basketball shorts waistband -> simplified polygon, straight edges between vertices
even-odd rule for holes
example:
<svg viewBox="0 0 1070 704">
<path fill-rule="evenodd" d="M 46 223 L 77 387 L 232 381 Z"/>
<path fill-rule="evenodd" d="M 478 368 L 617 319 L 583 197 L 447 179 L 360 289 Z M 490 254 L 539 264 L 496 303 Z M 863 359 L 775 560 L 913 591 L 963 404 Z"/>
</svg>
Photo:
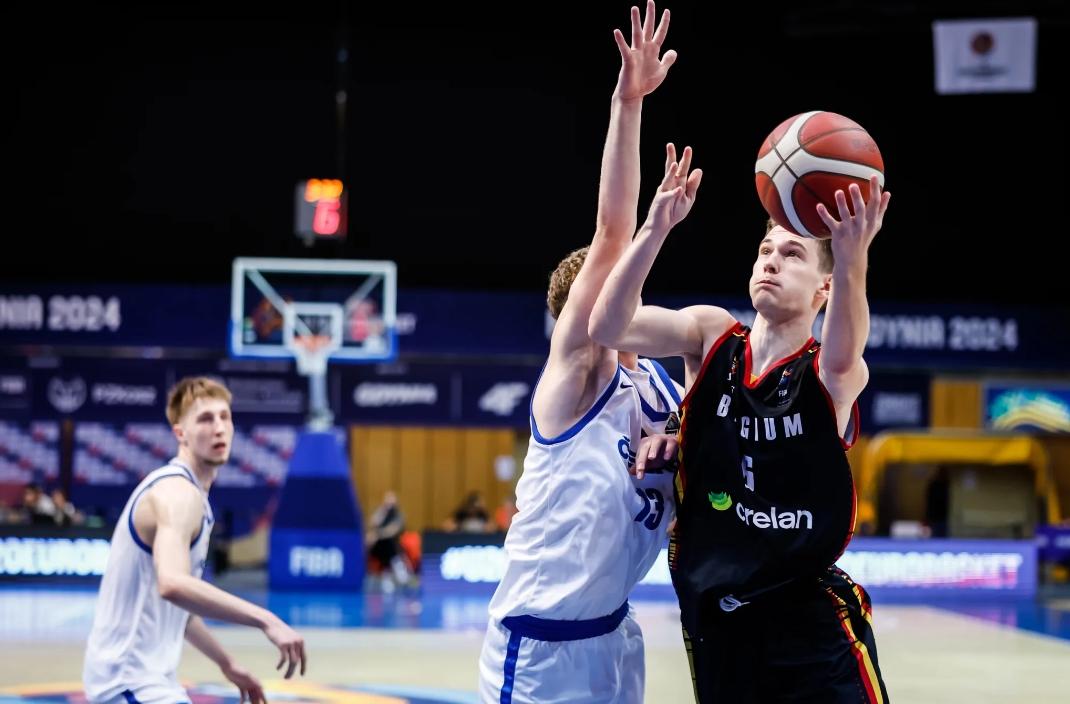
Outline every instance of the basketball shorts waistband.
<svg viewBox="0 0 1070 704">
<path fill-rule="evenodd" d="M 512 633 L 528 639 L 551 642 L 581 640 L 601 636 L 614 631 L 623 621 L 629 610 L 629 604 L 626 600 L 617 610 L 605 616 L 584 620 L 553 620 L 528 615 L 505 617 L 500 624 Z"/>
</svg>

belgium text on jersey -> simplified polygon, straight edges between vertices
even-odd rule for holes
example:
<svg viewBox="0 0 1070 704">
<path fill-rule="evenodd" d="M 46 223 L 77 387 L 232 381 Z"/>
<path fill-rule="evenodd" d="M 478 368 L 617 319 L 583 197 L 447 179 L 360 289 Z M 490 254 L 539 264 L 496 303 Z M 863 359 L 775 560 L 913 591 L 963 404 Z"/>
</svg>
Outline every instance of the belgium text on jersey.
<svg viewBox="0 0 1070 704">
<path fill-rule="evenodd" d="M 740 426 L 740 436 L 747 439 L 760 440 L 776 440 L 778 436 L 777 417 L 756 417 L 744 416 L 735 420 Z M 789 415 L 785 415 L 780 418 L 782 436 L 787 438 L 803 435 L 803 426 L 800 412 Z M 718 404 L 717 415 L 721 417 L 727 416 L 731 403 L 731 396 L 724 394 Z"/>
</svg>

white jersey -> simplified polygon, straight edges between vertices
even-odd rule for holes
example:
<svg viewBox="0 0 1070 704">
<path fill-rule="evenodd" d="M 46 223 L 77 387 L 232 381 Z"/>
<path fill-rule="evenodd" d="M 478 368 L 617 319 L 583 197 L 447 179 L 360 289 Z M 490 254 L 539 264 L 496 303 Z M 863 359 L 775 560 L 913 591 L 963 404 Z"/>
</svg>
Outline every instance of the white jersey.
<svg viewBox="0 0 1070 704">
<path fill-rule="evenodd" d="M 174 458 L 170 463 L 151 472 L 138 485 L 127 502 L 113 533 L 107 565 L 101 582 L 93 626 L 88 641 L 83 672 L 83 681 L 88 701 L 93 703 L 133 697 L 137 702 L 188 701 L 188 696 L 178 682 L 176 672 L 180 660 L 189 612 L 163 599 L 159 594 L 151 550 L 135 532 L 133 517 L 137 503 L 147 490 L 163 478 L 182 477 L 201 489 L 191 470 Z M 191 574 L 199 578 L 203 573 L 214 516 L 204 491 L 204 517 L 201 530 L 190 546 Z"/>
<path fill-rule="evenodd" d="M 627 472 L 643 432 L 661 432 L 679 404 L 679 389 L 655 361 L 643 359 L 638 372 L 619 368 L 590 410 L 572 427 L 555 438 L 544 438 L 531 416 L 532 435 L 517 490 L 517 510 L 505 540 L 506 571 L 491 601 L 490 616 L 500 622 L 505 617 L 527 615 L 559 620 L 583 620 L 605 616 L 622 606 L 635 584 L 643 578 L 667 542 L 667 528 L 675 513 L 672 471 L 649 471 L 641 482 Z"/>
</svg>

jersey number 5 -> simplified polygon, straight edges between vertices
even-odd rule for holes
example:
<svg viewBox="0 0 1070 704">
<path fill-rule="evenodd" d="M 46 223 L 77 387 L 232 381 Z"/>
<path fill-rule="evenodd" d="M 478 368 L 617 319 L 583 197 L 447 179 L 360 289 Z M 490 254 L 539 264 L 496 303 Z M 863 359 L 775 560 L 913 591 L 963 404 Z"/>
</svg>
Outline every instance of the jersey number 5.
<svg viewBox="0 0 1070 704">
<path fill-rule="evenodd" d="M 751 456 L 744 455 L 742 461 L 741 465 L 744 481 L 747 489 L 751 491 L 755 491 L 754 474 L 752 469 L 753 465 L 753 460 Z"/>
</svg>

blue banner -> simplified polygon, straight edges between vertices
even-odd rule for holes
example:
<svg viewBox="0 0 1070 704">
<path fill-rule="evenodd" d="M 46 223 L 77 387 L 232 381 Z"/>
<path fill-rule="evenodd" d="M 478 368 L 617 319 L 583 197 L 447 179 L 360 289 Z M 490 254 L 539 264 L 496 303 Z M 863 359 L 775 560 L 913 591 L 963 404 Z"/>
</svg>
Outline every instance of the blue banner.
<svg viewBox="0 0 1070 704">
<path fill-rule="evenodd" d="M 186 375 L 206 375 L 220 380 L 230 389 L 236 425 L 304 425 L 307 414 L 308 379 L 296 373 L 293 362 L 281 360 L 234 360 L 228 359 L 182 360 L 67 358 L 51 360 L 48 365 L 30 367 L 25 359 L 0 366 L 0 411 L 6 419 L 26 421 L 71 419 L 94 422 L 154 422 L 166 424 L 166 396 L 173 384 Z M 527 427 L 530 396 L 542 365 L 478 364 L 473 362 L 399 363 L 366 365 L 336 365 L 328 370 L 328 401 L 339 423 L 364 422 L 416 425 L 445 424 L 490 427 Z"/>
<path fill-rule="evenodd" d="M 0 582 L 17 581 L 46 581 L 50 583 L 81 583 L 98 581 L 104 572 L 109 552 L 110 530 L 79 527 L 60 529 L 31 526 L 0 526 Z"/>
<path fill-rule="evenodd" d="M 478 534 L 474 533 L 447 533 L 426 530 L 423 534 L 421 564 L 421 584 L 424 594 L 492 595 L 503 575 L 506 564 L 505 533 Z M 672 600 L 676 598 L 668 566 L 668 547 L 662 550 L 644 578 L 633 589 L 629 598 L 636 600 Z"/>
<path fill-rule="evenodd" d="M 364 536 L 361 530 L 336 530 L 273 528 L 268 568 L 271 589 L 306 589 L 351 591 L 355 593 L 362 590 L 365 569 L 364 560 Z"/>
<path fill-rule="evenodd" d="M 865 353 L 868 364 L 931 369 L 940 366 L 947 368 L 1044 368 L 1061 370 L 1066 368 L 1065 350 L 1070 343 L 1070 312 L 1066 309 L 1007 309 L 989 306 L 963 305 L 922 305 L 898 306 L 876 303 L 871 306 L 871 325 Z"/>
<path fill-rule="evenodd" d="M 547 329 L 549 321 L 544 293 L 480 293 L 456 291 L 400 290 L 398 294 L 398 341 L 401 354 L 438 354 L 483 356 L 502 355 L 531 355 L 543 358 L 549 349 Z"/>
<path fill-rule="evenodd" d="M 283 423 L 304 424 L 307 412 L 308 379 L 297 373 L 293 362 L 285 360 L 223 359 L 166 361 L 168 388 L 182 377 L 196 375 L 206 375 L 217 379 L 227 386 L 232 395 L 232 409 L 236 421 L 244 423 Z"/>
<path fill-rule="evenodd" d="M 1037 590 L 1037 544 L 1031 541 L 973 540 L 929 540 L 917 541 L 881 538 L 855 538 L 837 564 L 877 599 L 961 600 L 975 597 L 1018 600 L 1032 598 Z M 459 536 L 454 544 L 426 541 L 422 562 L 422 583 L 426 593 L 492 594 L 503 574 L 506 560 L 502 536 Z M 662 554 L 632 593 L 632 599 L 674 599 L 674 593 L 668 571 L 667 550 Z"/>
<path fill-rule="evenodd" d="M 1070 433 L 1070 385 L 1028 385 L 1008 383 L 991 383 L 985 385 L 984 398 L 986 426 L 995 430 L 1052 433 Z"/>
<path fill-rule="evenodd" d="M 529 425 L 530 398 L 541 370 L 538 366 L 487 366 L 472 366 L 464 370 L 462 389 L 462 416 L 465 425 L 480 426 L 501 426 L 522 428 Z"/>
<path fill-rule="evenodd" d="M 130 420 L 164 420 L 167 389 L 165 384 L 164 369 L 158 362 L 139 360 L 79 360 L 67 359 L 54 368 L 33 369 L 33 412 L 36 418 L 55 418 Z"/>
<path fill-rule="evenodd" d="M 1039 558 L 1043 561 L 1058 562 L 1070 567 L 1070 525 L 1039 525 L 1036 531 L 1036 536 Z"/>
<path fill-rule="evenodd" d="M 340 589 L 358 591 L 362 588 L 365 568 L 363 519 L 355 497 L 348 463 L 333 432 L 303 432 L 298 439 L 272 523 L 269 557 L 269 579 L 272 588 L 299 588 Z"/>
<path fill-rule="evenodd" d="M 0 413 L 7 417 L 25 416 L 29 417 L 32 405 L 31 379 L 28 371 L 15 369 L 7 369 L 0 367 Z"/>
<path fill-rule="evenodd" d="M 144 285 L 90 285 L 13 287 L 0 290 L 0 345 L 141 346 L 191 347 L 225 349 L 229 308 L 229 288 L 224 286 Z"/>
<path fill-rule="evenodd" d="M 861 433 L 869 435 L 888 429 L 906 429 L 925 428 L 929 427 L 931 378 L 928 374 L 888 373 L 873 371 L 869 381 L 858 400 Z"/>
<path fill-rule="evenodd" d="M 220 352 L 226 350 L 230 295 L 228 285 L 71 285 L 67 286 L 13 286 L 0 289 L 0 346 L 94 346 L 168 348 L 195 348 Z M 871 366 L 923 369 L 938 367 L 1065 369 L 1065 351 L 1070 345 L 1070 315 L 1066 308 L 1007 308 L 961 304 L 900 305 L 878 302 L 871 303 L 871 327 L 865 356 Z M 542 360 L 548 349 L 548 331 L 552 328 L 542 291 L 508 293 L 405 289 L 398 291 L 397 326 L 400 355 L 523 356 Z M 721 305 L 746 324 L 752 322 L 754 313 L 747 299 L 662 296 L 650 294 L 646 302 L 673 308 L 697 304 Z M 820 317 L 814 333 L 820 338 Z"/>
<path fill-rule="evenodd" d="M 879 538 L 855 538 L 837 564 L 876 598 L 962 599 L 970 597 L 1024 599 L 1035 597 L 1037 586 L 1037 544 L 1033 541 L 952 539 L 910 540 Z"/>
<path fill-rule="evenodd" d="M 460 397 L 461 373 L 449 365 L 418 365 L 398 363 L 369 366 L 349 366 L 339 368 L 338 374 L 341 399 L 340 418 L 348 422 L 364 422 L 410 424 L 461 424 Z"/>
<path fill-rule="evenodd" d="M 366 366 L 340 366 L 334 372 L 341 401 L 338 420 L 345 422 L 365 422 L 425 425 L 445 424 L 490 427 L 527 427 L 530 396 L 541 370 L 539 365 L 509 365 L 462 363 L 400 363 Z"/>
<path fill-rule="evenodd" d="M 296 373 L 293 362 L 272 360 L 235 360 L 224 358 L 198 360 L 166 359 L 127 359 L 73 357 L 43 360 L 15 359 L 0 360 L 0 413 L 9 418 L 34 419 L 68 418 L 99 421 L 120 420 L 165 421 L 166 392 L 183 376 L 206 375 L 220 380 L 230 389 L 235 420 L 240 423 L 277 423 L 304 424 L 307 412 L 308 379 Z"/>
</svg>

